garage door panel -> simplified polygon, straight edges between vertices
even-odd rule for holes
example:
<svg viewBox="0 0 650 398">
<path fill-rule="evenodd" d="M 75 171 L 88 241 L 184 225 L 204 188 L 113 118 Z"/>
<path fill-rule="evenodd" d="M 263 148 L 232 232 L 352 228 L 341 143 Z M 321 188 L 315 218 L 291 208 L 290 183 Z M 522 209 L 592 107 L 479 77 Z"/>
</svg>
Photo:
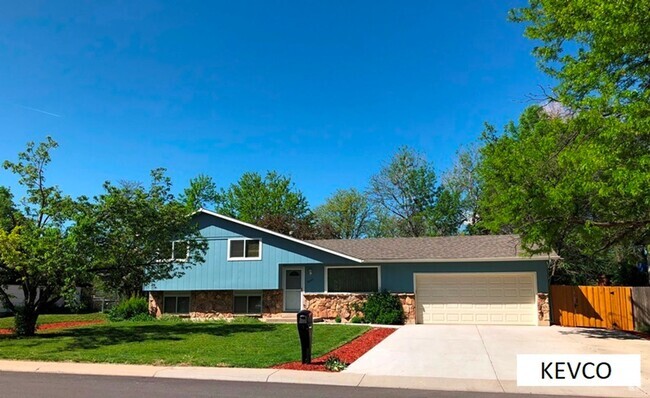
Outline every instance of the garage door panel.
<svg viewBox="0 0 650 398">
<path fill-rule="evenodd" d="M 419 323 L 462 324 L 501 324 L 536 325 L 536 290 L 534 273 L 473 274 L 467 273 L 457 273 L 453 274 L 416 274 L 416 292 L 417 318 Z"/>
</svg>

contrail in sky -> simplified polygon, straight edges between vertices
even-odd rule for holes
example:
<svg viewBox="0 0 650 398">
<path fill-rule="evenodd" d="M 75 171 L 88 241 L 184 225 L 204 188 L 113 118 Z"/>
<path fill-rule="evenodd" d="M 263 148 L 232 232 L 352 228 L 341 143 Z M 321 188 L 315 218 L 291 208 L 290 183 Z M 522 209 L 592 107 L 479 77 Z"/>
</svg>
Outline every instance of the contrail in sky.
<svg viewBox="0 0 650 398">
<path fill-rule="evenodd" d="M 53 113 L 43 110 L 19 104 L 13 104 L 15 105 L 22 108 L 33 111 L 41 113 L 55 117 L 59 118 L 62 117 L 61 115 Z"/>
</svg>

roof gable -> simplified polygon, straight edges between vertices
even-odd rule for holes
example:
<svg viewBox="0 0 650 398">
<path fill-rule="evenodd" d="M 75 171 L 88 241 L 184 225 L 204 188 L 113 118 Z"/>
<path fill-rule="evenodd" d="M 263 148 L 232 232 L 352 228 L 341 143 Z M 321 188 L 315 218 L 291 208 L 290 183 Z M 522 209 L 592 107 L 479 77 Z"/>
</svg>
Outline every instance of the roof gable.
<svg viewBox="0 0 650 398">
<path fill-rule="evenodd" d="M 304 246 L 323 252 L 356 262 L 360 263 L 364 260 L 325 247 L 319 246 L 304 240 L 302 240 L 261 227 L 226 216 L 202 208 L 193 213 L 195 214 L 199 213 L 209 215 L 224 220 L 255 230 L 281 238 L 291 242 L 297 243 Z"/>
</svg>

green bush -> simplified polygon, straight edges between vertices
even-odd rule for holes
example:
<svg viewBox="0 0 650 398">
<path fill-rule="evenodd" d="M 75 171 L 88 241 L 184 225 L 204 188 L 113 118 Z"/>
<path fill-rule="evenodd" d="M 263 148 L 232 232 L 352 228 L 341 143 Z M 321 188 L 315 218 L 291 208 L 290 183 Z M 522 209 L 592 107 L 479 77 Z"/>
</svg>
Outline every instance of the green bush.
<svg viewBox="0 0 650 398">
<path fill-rule="evenodd" d="M 370 323 L 396 325 L 403 324 L 405 318 L 402 305 L 398 297 L 393 295 L 386 291 L 370 294 L 367 300 L 363 307 L 364 316 L 366 321 Z"/>
<path fill-rule="evenodd" d="M 128 319 L 128 321 L 139 322 L 144 322 L 157 321 L 156 317 L 153 316 L 147 313 L 148 314 L 138 314 Z"/>
<path fill-rule="evenodd" d="M 327 358 L 325 362 L 324 366 L 327 370 L 335 372 L 339 372 L 347 368 L 347 364 L 342 361 L 339 357 L 332 355 Z"/>
<path fill-rule="evenodd" d="M 136 319 L 144 319 L 142 318 L 149 315 L 148 302 L 146 298 L 140 297 L 132 297 L 119 303 L 109 311 L 108 316 L 111 321 L 118 321 L 131 320 L 132 318 L 139 317 Z"/>
<path fill-rule="evenodd" d="M 354 316 L 350 319 L 350 323 L 362 323 L 364 322 L 364 318 L 358 316 Z"/>
<path fill-rule="evenodd" d="M 341 323 L 341 316 L 336 316 L 334 320 L 336 323 Z"/>
</svg>

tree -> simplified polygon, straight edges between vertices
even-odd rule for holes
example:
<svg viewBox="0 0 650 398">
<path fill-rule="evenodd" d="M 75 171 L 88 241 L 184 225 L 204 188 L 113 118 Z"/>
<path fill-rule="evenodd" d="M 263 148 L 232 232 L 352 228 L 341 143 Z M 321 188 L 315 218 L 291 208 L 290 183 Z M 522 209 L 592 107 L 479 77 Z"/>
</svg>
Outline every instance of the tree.
<svg viewBox="0 0 650 398">
<path fill-rule="evenodd" d="M 211 177 L 200 173 L 196 178 L 190 179 L 189 187 L 187 187 L 179 197 L 179 201 L 185 204 L 186 207 L 189 212 L 195 211 L 201 208 L 206 208 L 206 206 L 216 204 L 218 195 L 216 185 Z"/>
<path fill-rule="evenodd" d="M 314 218 L 307 201 L 303 194 L 295 188 L 290 178 L 271 171 L 263 177 L 259 174 L 254 172 L 244 173 L 238 181 L 227 189 L 222 189 L 217 198 L 217 211 L 222 214 L 278 232 L 291 235 L 303 239 L 309 239 L 317 236 L 314 223 Z"/>
<path fill-rule="evenodd" d="M 331 226 L 335 238 L 342 239 L 355 239 L 363 237 L 367 235 L 371 212 L 371 208 L 367 196 L 353 188 L 346 190 L 338 190 L 331 196 L 327 198 L 326 202 L 315 210 L 316 217 L 322 225 L 327 225 Z"/>
<path fill-rule="evenodd" d="M 87 211 L 79 218 L 76 228 L 78 235 L 85 237 L 83 250 L 92 256 L 92 271 L 100 277 L 105 286 L 126 296 L 139 295 L 144 285 L 160 280 L 181 276 L 186 269 L 204 261 L 207 244 L 200 234 L 197 223 L 191 221 L 187 203 L 177 200 L 171 192 L 172 185 L 163 168 L 151 171 L 151 183 L 148 189 L 138 183 L 123 182 L 116 186 L 107 181 L 104 185 L 104 193 L 95 198 L 94 203 L 87 204 Z"/>
<path fill-rule="evenodd" d="M 526 110 L 517 124 L 510 123 L 499 137 L 493 129 L 485 134 L 485 145 L 482 150 L 481 178 L 484 184 L 480 205 L 483 212 L 482 224 L 494 232 L 514 232 L 520 234 L 528 251 L 542 253 L 554 250 L 570 264 L 591 264 L 610 257 L 607 252 L 613 248 L 647 244 L 650 234 L 650 188 L 647 183 L 650 179 L 649 169 L 643 170 L 642 163 L 650 160 L 636 149 L 626 145 L 613 145 L 613 135 L 597 134 L 613 123 L 625 128 L 621 121 L 590 113 L 567 118 L 549 115 L 543 108 L 534 106 Z M 577 141 L 572 138 L 578 135 L 586 138 Z"/>
<path fill-rule="evenodd" d="M 565 111 L 560 115 L 553 116 L 538 109 L 528 109 L 521 118 L 519 125 L 509 125 L 503 137 L 492 136 L 484 154 L 491 157 L 486 167 L 486 175 L 491 178 L 488 198 L 503 197 L 494 191 L 494 187 L 501 186 L 514 197 L 513 204 L 500 199 L 504 209 L 491 202 L 491 228 L 507 224 L 521 233 L 528 247 L 536 247 L 540 250 L 568 245 L 576 248 L 582 256 L 602 256 L 608 251 L 634 253 L 647 263 L 647 249 L 650 239 L 650 166 L 650 17 L 648 0 L 609 2 L 590 0 L 575 0 L 560 2 L 549 0 L 532 0 L 528 7 L 513 10 L 510 15 L 513 21 L 527 23 L 525 35 L 542 43 L 533 50 L 542 69 L 559 82 L 547 100 L 557 100 Z M 517 208 L 525 213 L 518 216 L 514 214 Z M 535 159 L 514 159 L 518 157 L 531 157 Z M 513 170 L 517 167 L 528 168 L 524 170 Z"/>
<path fill-rule="evenodd" d="M 72 230 L 71 223 L 75 209 L 75 203 L 69 196 L 64 196 L 57 187 L 46 185 L 46 169 L 51 160 L 50 151 L 59 145 L 49 137 L 37 146 L 32 142 L 28 143 L 25 151 L 18 154 L 18 162 L 5 161 L 3 167 L 19 176 L 19 184 L 24 187 L 26 193 L 21 208 L 14 204 L 11 193 L 4 187 L 0 192 L 0 297 L 7 308 L 16 315 L 16 334 L 31 336 L 35 333 L 38 316 L 43 310 L 61 297 L 73 298 L 76 285 L 87 276 L 88 264 L 86 256 L 78 247 L 78 238 Z M 15 283 L 20 286 L 24 296 L 24 304 L 19 307 L 13 305 L 5 288 L 9 284 Z"/>
<path fill-rule="evenodd" d="M 368 194 L 370 201 L 375 208 L 379 223 L 374 226 L 374 235 L 379 231 L 395 231 L 397 236 L 432 236 L 452 233 L 456 233 L 462 221 L 458 216 L 460 202 L 455 194 L 449 192 L 444 194 L 444 200 L 440 201 L 443 188 L 437 185 L 437 178 L 433 167 L 422 155 L 407 147 L 401 147 L 388 164 L 384 166 L 380 172 L 371 178 Z M 450 223 L 456 222 L 455 229 Z"/>
<path fill-rule="evenodd" d="M 531 0 L 528 7 L 511 10 L 510 20 L 526 24 L 525 36 L 542 44 L 533 49 L 542 70 L 557 80 L 556 93 L 560 102 L 571 109 L 606 108 L 638 112 L 647 108 L 650 83 L 650 0 L 624 0 L 620 1 L 578 0 L 561 1 L 547 0 Z"/>
<path fill-rule="evenodd" d="M 480 164 L 480 147 L 477 143 L 458 150 L 456 160 L 451 170 L 443 176 L 443 186 L 451 193 L 458 196 L 460 203 L 459 207 L 463 215 L 462 223 L 466 226 L 466 231 L 471 234 L 477 234 L 484 233 L 479 224 L 480 219 L 479 202 L 481 195 L 481 184 L 478 172 L 478 168 Z"/>
</svg>

